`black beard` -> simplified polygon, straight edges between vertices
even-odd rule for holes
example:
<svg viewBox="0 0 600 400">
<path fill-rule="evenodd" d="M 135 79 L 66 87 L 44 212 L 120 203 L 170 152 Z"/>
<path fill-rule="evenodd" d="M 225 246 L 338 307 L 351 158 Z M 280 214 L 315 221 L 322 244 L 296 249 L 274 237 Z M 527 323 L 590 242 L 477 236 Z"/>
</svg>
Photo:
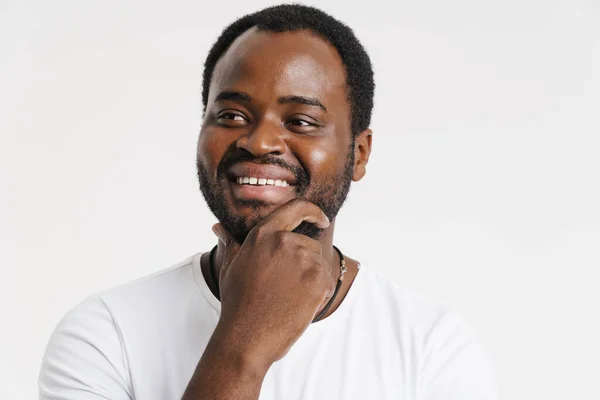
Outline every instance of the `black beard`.
<svg viewBox="0 0 600 400">
<path fill-rule="evenodd" d="M 309 175 L 304 168 L 293 166 L 273 155 L 268 155 L 261 159 L 257 159 L 249 153 L 240 153 L 224 158 L 218 166 L 215 182 L 211 182 L 209 175 L 201 159 L 197 157 L 197 171 L 201 193 L 205 199 L 209 208 L 226 230 L 231 233 L 238 243 L 243 243 L 251 229 L 264 217 L 260 211 L 273 205 L 257 200 L 238 201 L 239 204 L 251 207 L 256 211 L 249 217 L 243 217 L 233 214 L 227 206 L 224 190 L 228 182 L 226 171 L 233 165 L 243 161 L 248 161 L 265 164 L 273 164 L 291 171 L 296 178 L 296 196 L 311 202 L 320 207 L 330 221 L 336 217 L 348 195 L 352 179 L 354 163 L 354 139 L 346 157 L 347 161 L 341 171 L 335 171 L 326 182 L 312 182 Z M 309 222 L 303 222 L 292 231 L 314 239 L 318 239 L 324 230 Z M 312 193 L 308 194 L 310 188 Z"/>
</svg>

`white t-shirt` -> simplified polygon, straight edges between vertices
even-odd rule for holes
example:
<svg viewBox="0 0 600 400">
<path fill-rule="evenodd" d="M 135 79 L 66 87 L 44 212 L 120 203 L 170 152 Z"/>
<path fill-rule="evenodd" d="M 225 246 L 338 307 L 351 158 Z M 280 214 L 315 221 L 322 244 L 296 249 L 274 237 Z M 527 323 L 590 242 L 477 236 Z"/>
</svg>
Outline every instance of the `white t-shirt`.
<svg viewBox="0 0 600 400">
<path fill-rule="evenodd" d="M 337 310 L 327 318 L 310 325 L 284 358 L 272 365 L 265 378 L 260 393 L 260 400 L 316 400 L 321 399 L 392 400 L 494 400 L 498 398 L 493 374 L 485 352 L 471 331 L 457 314 L 396 285 L 368 264 L 362 264 L 349 292 Z M 219 318 L 220 304 L 209 289 L 200 269 L 200 253 L 170 268 L 90 297 L 67 313 L 58 324 L 50 339 L 42 364 L 39 379 L 40 399 L 99 400 L 161 400 L 180 399 L 192 375 Z"/>
</svg>

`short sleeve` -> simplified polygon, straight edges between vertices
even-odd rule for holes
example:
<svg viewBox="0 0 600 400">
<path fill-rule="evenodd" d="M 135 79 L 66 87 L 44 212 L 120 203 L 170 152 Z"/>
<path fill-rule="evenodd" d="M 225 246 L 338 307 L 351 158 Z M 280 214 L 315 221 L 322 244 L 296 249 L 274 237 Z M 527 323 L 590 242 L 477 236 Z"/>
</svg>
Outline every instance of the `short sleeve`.
<svg viewBox="0 0 600 400">
<path fill-rule="evenodd" d="M 495 374 L 488 355 L 481 343 L 474 333 L 460 316 L 453 312 L 447 312 L 441 316 L 427 337 L 424 346 L 423 360 L 419 382 L 419 400 L 497 400 L 499 397 Z"/>
<path fill-rule="evenodd" d="M 51 336 L 42 363 L 39 378 L 39 400 L 98 400 L 102 399 L 119 400 L 131 400 L 133 397 L 128 384 L 127 364 L 120 335 L 108 308 L 99 297 L 89 297 L 65 315 L 58 324 Z"/>
</svg>

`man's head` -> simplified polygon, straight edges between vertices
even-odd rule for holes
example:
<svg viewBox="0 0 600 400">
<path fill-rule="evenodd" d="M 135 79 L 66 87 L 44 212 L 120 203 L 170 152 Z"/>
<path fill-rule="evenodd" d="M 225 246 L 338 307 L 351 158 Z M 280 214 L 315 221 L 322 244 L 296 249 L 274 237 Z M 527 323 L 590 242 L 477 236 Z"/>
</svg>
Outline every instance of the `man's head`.
<svg viewBox="0 0 600 400">
<path fill-rule="evenodd" d="M 336 216 L 346 197 L 352 180 L 358 181 L 364 174 L 371 147 L 370 119 L 373 102 L 374 85 L 372 68 L 367 54 L 350 29 L 332 17 L 314 8 L 297 5 L 283 5 L 266 9 L 238 20 L 225 29 L 209 53 L 205 64 L 203 88 L 204 120 L 199 138 L 197 163 L 200 188 L 211 210 L 228 231 L 241 243 L 253 226 L 277 207 L 293 198 L 300 197 L 317 204 L 331 220 Z M 321 231 L 312 224 L 302 223 L 295 231 L 316 239 Z M 258 178 L 255 182 L 244 178 Z"/>
</svg>

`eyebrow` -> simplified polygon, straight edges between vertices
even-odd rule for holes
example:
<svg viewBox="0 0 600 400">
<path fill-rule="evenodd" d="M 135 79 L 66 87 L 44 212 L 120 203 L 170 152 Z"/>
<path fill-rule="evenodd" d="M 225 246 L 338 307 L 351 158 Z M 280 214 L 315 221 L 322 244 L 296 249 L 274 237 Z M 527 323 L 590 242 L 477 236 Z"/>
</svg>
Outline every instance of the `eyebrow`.
<svg viewBox="0 0 600 400">
<path fill-rule="evenodd" d="M 243 101 L 250 102 L 251 98 L 247 93 L 234 91 L 223 91 L 218 94 L 214 102 L 219 101 L 227 100 L 236 101 Z"/>
<path fill-rule="evenodd" d="M 309 97 L 294 95 L 284 96 L 278 99 L 278 103 L 282 104 L 295 103 L 311 106 L 318 107 L 327 112 L 327 109 L 318 99 Z M 251 96 L 244 92 L 234 91 L 223 91 L 218 94 L 215 101 L 238 101 L 251 102 Z"/>
<path fill-rule="evenodd" d="M 292 95 L 290 96 L 279 97 L 278 101 L 280 104 L 295 103 L 303 104 L 305 105 L 318 107 L 327 112 L 327 108 L 317 99 L 308 97 Z"/>
</svg>

